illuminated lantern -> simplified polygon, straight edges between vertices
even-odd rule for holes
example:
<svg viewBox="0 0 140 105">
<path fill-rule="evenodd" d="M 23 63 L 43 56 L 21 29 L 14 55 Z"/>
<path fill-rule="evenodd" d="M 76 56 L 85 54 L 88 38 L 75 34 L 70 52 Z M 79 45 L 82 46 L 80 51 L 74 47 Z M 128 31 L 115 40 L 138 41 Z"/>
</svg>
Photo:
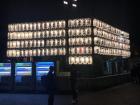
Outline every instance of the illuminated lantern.
<svg viewBox="0 0 140 105">
<path fill-rule="evenodd" d="M 31 22 L 29 25 L 29 30 L 33 30 L 33 26 Z"/>
<path fill-rule="evenodd" d="M 71 57 L 71 64 L 75 64 L 75 58 L 73 57 Z"/>
<path fill-rule="evenodd" d="M 33 49 L 33 56 L 36 56 L 36 51 L 37 50 Z"/>
</svg>

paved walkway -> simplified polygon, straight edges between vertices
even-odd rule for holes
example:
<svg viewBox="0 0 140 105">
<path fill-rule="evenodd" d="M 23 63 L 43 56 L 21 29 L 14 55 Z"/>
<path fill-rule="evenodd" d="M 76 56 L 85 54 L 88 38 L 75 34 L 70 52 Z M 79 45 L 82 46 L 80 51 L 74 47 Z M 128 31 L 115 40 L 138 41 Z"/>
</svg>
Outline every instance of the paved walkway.
<svg viewBox="0 0 140 105">
<path fill-rule="evenodd" d="M 79 97 L 79 104 L 77 105 L 140 105 L 140 86 L 133 84 L 130 83 L 122 85 L 107 89 L 101 91 L 93 92 L 81 93 Z M 47 105 L 47 95 L 31 94 L 0 94 L 0 105 Z M 55 105 L 71 105 L 71 96 L 69 95 L 57 95 L 55 98 Z"/>
<path fill-rule="evenodd" d="M 86 94 L 86 93 L 81 95 L 80 97 L 80 101 L 78 105 L 140 105 L 140 85 L 136 85 L 132 84 L 128 83 L 130 84 L 126 84 L 115 87 L 108 89 L 102 91 L 96 92 L 93 93 L 93 92 Z"/>
</svg>

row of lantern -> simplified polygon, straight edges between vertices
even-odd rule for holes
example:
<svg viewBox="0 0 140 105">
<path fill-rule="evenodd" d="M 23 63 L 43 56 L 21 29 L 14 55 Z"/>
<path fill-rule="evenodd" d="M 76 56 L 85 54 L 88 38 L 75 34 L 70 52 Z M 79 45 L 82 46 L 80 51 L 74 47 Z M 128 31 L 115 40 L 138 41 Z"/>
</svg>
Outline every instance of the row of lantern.
<svg viewBox="0 0 140 105">
<path fill-rule="evenodd" d="M 130 51 L 127 51 L 116 49 L 107 48 L 103 47 L 95 46 L 94 48 L 94 52 L 95 54 L 104 55 L 108 55 L 117 56 L 130 57 L 130 53 L 131 55 Z"/>
<path fill-rule="evenodd" d="M 66 41 L 63 37 L 63 39 L 54 39 L 46 40 L 46 46 L 65 46 L 66 45 Z"/>
<path fill-rule="evenodd" d="M 52 29 L 65 28 L 66 26 L 66 21 L 60 20 L 61 21 L 56 21 L 44 22 L 28 23 L 11 24 L 8 25 L 8 30 L 11 31 L 26 31 L 37 30 Z M 93 26 L 100 28 L 104 30 L 109 31 L 112 33 L 119 35 L 123 35 L 125 37 L 129 38 L 129 33 L 122 31 L 107 24 L 99 20 L 95 19 L 93 19 Z M 85 18 L 83 19 L 78 19 L 68 20 L 68 27 L 80 27 L 87 26 L 91 26 L 91 19 L 89 18 Z"/>
<path fill-rule="evenodd" d="M 41 38 L 48 38 L 61 37 L 65 37 L 66 33 L 65 30 L 52 30 L 50 31 L 40 31 L 30 32 L 32 31 L 28 32 L 9 32 L 8 35 L 8 39 L 26 39 Z"/>
<path fill-rule="evenodd" d="M 93 31 L 95 36 L 103 37 L 103 38 L 115 41 L 122 43 L 129 44 L 130 42 L 130 40 L 126 38 L 121 35 L 118 36 L 107 32 L 102 30 L 98 28 L 94 28 Z"/>
<path fill-rule="evenodd" d="M 50 21 L 44 22 L 39 22 L 29 23 L 25 23 L 11 24 L 8 25 L 8 30 L 11 31 L 26 31 L 37 30 L 41 30 L 52 29 L 65 28 L 66 26 L 66 22 L 62 20 L 58 21 L 52 21 L 48 22 Z"/>
<path fill-rule="evenodd" d="M 84 18 L 82 19 L 76 19 L 68 20 L 68 27 L 80 27 L 87 26 L 91 26 L 91 19 L 89 18 Z"/>
<path fill-rule="evenodd" d="M 69 45 L 91 45 L 92 44 L 92 40 L 91 37 L 87 37 L 85 38 L 69 38 Z"/>
<path fill-rule="evenodd" d="M 130 50 L 130 45 L 120 43 L 108 40 L 102 38 L 96 37 L 94 37 L 94 44 L 100 46 L 110 47 L 119 49 Z"/>
<path fill-rule="evenodd" d="M 69 50 L 69 54 L 72 55 L 77 55 L 88 54 L 92 54 L 92 47 L 70 47 Z"/>
<path fill-rule="evenodd" d="M 64 39 L 49 39 L 51 40 L 46 40 L 46 45 L 44 40 L 32 40 L 18 41 L 8 41 L 7 45 L 9 49 L 10 48 L 24 48 L 39 47 L 43 47 L 47 46 L 45 47 L 50 46 L 65 46 L 66 44 L 66 40 Z"/>
<path fill-rule="evenodd" d="M 69 29 L 68 31 L 68 35 L 71 36 L 84 36 L 91 35 L 91 28 L 83 28 L 79 29 Z"/>
<path fill-rule="evenodd" d="M 9 48 L 16 48 L 14 49 L 19 48 L 25 48 L 38 47 L 44 47 L 45 45 L 45 41 L 43 40 L 26 40 L 24 41 L 8 41 L 7 46 Z"/>
<path fill-rule="evenodd" d="M 48 48 L 44 49 L 30 49 L 26 50 L 28 49 L 24 50 L 7 50 L 7 56 L 10 57 L 23 57 L 38 56 L 52 56 L 61 55 L 65 55 L 66 53 L 66 49 L 64 48 Z"/>
<path fill-rule="evenodd" d="M 100 28 L 106 31 L 108 31 L 115 34 L 119 35 L 123 35 L 124 37 L 129 38 L 129 33 L 123 31 L 108 24 L 106 24 L 106 23 L 96 19 L 93 19 L 93 26 Z"/>
<path fill-rule="evenodd" d="M 92 56 L 70 56 L 69 59 L 69 64 L 92 64 L 93 63 Z"/>
</svg>

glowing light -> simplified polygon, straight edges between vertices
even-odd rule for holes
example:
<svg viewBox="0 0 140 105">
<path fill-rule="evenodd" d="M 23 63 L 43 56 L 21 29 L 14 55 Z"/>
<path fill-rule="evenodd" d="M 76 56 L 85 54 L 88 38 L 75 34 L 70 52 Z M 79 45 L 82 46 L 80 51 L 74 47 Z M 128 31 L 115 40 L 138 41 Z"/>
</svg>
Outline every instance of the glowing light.
<svg viewBox="0 0 140 105">
<path fill-rule="evenodd" d="M 67 5 L 68 5 L 68 2 L 67 1 L 63 1 L 64 4 Z"/>
<path fill-rule="evenodd" d="M 77 4 L 72 4 L 72 6 L 76 8 L 77 6 Z"/>
</svg>

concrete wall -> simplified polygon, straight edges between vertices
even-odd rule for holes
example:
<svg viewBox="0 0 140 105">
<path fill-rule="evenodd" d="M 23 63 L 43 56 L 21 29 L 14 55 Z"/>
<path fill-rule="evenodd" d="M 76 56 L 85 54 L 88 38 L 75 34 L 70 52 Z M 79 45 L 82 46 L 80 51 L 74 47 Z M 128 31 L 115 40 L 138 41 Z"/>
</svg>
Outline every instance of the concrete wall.
<svg viewBox="0 0 140 105">
<path fill-rule="evenodd" d="M 95 78 L 79 78 L 78 81 L 78 87 L 80 91 L 84 91 L 87 90 L 85 91 L 92 90 L 98 90 L 110 87 L 124 83 L 131 81 L 130 80 L 130 73 L 126 73 L 124 74 L 112 75 L 99 77 Z M 61 91 L 70 91 L 70 79 L 65 77 L 66 78 L 59 78 L 58 81 L 58 89 Z"/>
</svg>

